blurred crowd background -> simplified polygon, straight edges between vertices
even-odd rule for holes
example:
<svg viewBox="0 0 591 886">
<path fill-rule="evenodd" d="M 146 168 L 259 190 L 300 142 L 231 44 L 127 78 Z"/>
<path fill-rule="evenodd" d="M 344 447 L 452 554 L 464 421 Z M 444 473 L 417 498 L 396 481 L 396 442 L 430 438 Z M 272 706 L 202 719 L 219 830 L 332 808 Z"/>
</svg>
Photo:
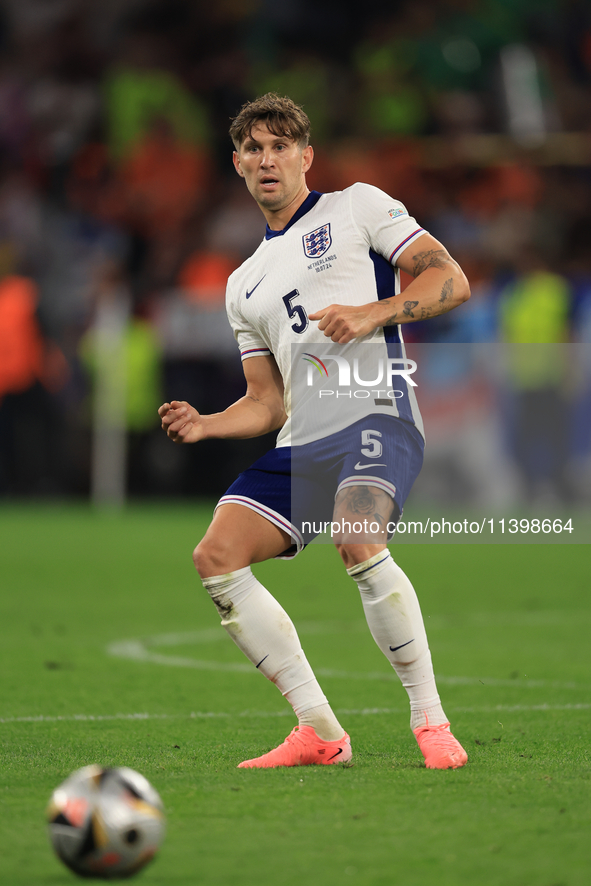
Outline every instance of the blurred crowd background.
<svg viewBox="0 0 591 886">
<path fill-rule="evenodd" d="M 427 428 L 432 414 L 439 495 L 470 496 L 491 464 L 486 441 L 495 437 L 495 470 L 512 465 L 510 489 L 521 500 L 590 500 L 591 390 L 588 354 L 591 341 L 591 7 L 586 0 L 393 0 L 362 6 L 349 0 L 89 0 L 4 0 L 0 5 L 0 496 L 87 497 L 117 503 L 127 495 L 168 496 L 218 495 L 271 442 L 267 439 L 242 442 L 214 441 L 195 447 L 173 446 L 160 431 L 156 409 L 167 398 L 187 399 L 204 412 L 219 411 L 244 392 L 238 353 L 223 310 L 226 276 L 257 248 L 265 222 L 232 166 L 228 125 L 244 101 L 270 90 L 291 95 L 309 113 L 316 156 L 308 185 L 324 192 L 360 181 L 374 183 L 405 203 L 420 224 L 441 240 L 465 269 L 474 292 L 469 304 L 432 322 L 405 326 L 407 340 L 434 343 L 571 343 L 578 358 L 512 372 L 510 386 L 484 374 L 437 373 L 434 394 L 425 398 Z M 468 471 L 452 440 L 472 403 L 473 448 L 482 454 Z M 501 431 L 486 430 L 491 413 L 500 415 Z M 437 434 L 444 402 L 448 424 Z"/>
</svg>

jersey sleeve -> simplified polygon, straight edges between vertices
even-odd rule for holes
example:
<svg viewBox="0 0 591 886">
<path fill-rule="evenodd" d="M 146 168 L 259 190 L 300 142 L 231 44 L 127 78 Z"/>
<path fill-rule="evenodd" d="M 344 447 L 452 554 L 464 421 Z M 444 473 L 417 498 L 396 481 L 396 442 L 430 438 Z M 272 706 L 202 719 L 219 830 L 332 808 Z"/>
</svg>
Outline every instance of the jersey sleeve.
<svg viewBox="0 0 591 886">
<path fill-rule="evenodd" d="M 271 351 L 260 335 L 245 319 L 240 311 L 232 294 L 231 282 L 229 279 L 226 294 L 226 308 L 228 319 L 241 354 L 241 359 L 244 360 L 250 357 L 263 356 L 267 356 L 271 355 Z"/>
<path fill-rule="evenodd" d="M 358 183 L 351 187 L 351 209 L 353 222 L 372 250 L 386 258 L 389 262 L 395 265 L 398 258 L 411 243 L 426 232 L 408 212 L 404 205 L 376 187 L 366 184 Z"/>
</svg>

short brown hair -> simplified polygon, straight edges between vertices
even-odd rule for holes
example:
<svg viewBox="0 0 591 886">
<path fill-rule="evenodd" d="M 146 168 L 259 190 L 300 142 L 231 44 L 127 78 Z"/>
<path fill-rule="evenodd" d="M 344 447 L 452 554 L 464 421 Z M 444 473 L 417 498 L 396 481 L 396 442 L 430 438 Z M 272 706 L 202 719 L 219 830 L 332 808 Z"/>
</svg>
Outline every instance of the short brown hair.
<svg viewBox="0 0 591 886">
<path fill-rule="evenodd" d="M 271 133 L 279 137 L 288 137 L 304 147 L 308 145 L 310 130 L 310 121 L 303 109 L 288 97 L 270 92 L 252 101 L 245 103 L 238 114 L 232 121 L 229 132 L 236 149 L 251 135 L 253 126 L 259 122 L 264 122 Z"/>
</svg>

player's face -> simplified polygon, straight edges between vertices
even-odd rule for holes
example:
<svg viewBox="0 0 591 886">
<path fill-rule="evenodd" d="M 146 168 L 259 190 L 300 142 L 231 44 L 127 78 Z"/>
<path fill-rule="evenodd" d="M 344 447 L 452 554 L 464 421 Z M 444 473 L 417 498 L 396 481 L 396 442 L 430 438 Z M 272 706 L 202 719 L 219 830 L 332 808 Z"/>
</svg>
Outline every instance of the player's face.
<svg viewBox="0 0 591 886">
<path fill-rule="evenodd" d="M 239 150 L 234 152 L 233 159 L 236 170 L 245 180 L 249 191 L 256 201 L 269 221 L 278 214 L 291 209 L 296 210 L 308 192 L 304 176 L 312 164 L 313 151 L 310 146 L 303 148 L 290 138 L 277 136 L 269 131 L 265 124 L 255 124 L 250 135 L 240 146 Z"/>
</svg>

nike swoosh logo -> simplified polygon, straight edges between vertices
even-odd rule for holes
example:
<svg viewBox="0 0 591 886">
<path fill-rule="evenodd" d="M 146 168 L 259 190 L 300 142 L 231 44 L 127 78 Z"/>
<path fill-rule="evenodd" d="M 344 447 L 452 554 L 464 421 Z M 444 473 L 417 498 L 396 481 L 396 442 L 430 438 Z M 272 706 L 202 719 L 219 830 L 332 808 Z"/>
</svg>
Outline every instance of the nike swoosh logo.
<svg viewBox="0 0 591 886">
<path fill-rule="evenodd" d="M 367 468 L 372 468 L 378 466 L 387 466 L 386 464 L 382 463 L 374 464 L 376 463 L 362 464 L 358 462 L 354 467 L 354 470 L 361 470 Z"/>
<path fill-rule="evenodd" d="M 330 757 L 327 759 L 331 760 L 335 757 L 339 755 L 343 752 L 343 748 L 339 748 L 336 752 L 335 754 L 334 754 Z"/>
<path fill-rule="evenodd" d="M 402 644 L 396 647 L 389 646 L 390 651 L 396 651 L 413 642 L 414 642 L 414 637 L 413 639 Z"/>
<path fill-rule="evenodd" d="M 253 289 L 249 291 L 247 289 L 246 294 L 246 299 L 249 299 L 254 292 L 260 284 L 264 279 L 265 279 L 266 275 L 266 273 L 253 288 Z"/>
</svg>

